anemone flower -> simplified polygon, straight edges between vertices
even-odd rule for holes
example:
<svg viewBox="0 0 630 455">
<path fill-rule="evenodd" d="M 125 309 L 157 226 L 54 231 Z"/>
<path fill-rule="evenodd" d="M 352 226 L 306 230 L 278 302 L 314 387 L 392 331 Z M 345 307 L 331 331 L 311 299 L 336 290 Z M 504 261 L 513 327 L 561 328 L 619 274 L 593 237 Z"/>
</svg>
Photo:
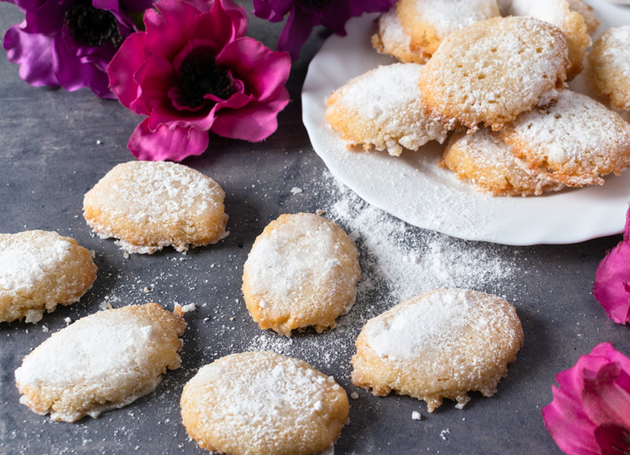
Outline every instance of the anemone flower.
<svg viewBox="0 0 630 455">
<path fill-rule="evenodd" d="M 397 0 L 254 0 L 254 15 L 272 22 L 282 22 L 288 14 L 288 18 L 279 38 L 277 49 L 281 51 L 288 51 L 294 61 L 298 58 L 301 47 L 308 38 L 315 26 L 322 25 L 330 29 L 334 33 L 345 36 L 345 24 L 352 17 L 356 17 L 368 12 L 384 12 L 390 9 Z"/>
<path fill-rule="evenodd" d="M 604 308 L 609 318 L 613 319 L 616 323 L 623 324 L 630 322 L 630 210 L 628 210 L 624 232 L 623 240 L 612 250 L 607 255 L 599 264 L 596 271 L 593 292 L 595 297 Z"/>
<path fill-rule="evenodd" d="M 272 51 L 253 39 L 244 36 L 247 26 L 246 11 L 229 0 L 192 1 L 162 0 L 154 4 L 155 10 L 146 11 L 144 19 L 146 31 L 133 34 L 126 40 L 110 63 L 108 71 L 112 89 L 122 104 L 135 113 L 148 116 L 136 128 L 128 144 L 129 149 L 141 160 L 181 160 L 188 156 L 203 154 L 209 143 L 209 131 L 225 137 L 257 142 L 266 138 L 277 129 L 277 115 L 289 102 L 289 95 L 284 85 L 289 75 L 291 64 L 289 54 Z"/>
<path fill-rule="evenodd" d="M 125 38 L 137 30 L 130 14 L 142 12 L 151 6 L 153 0 L 2 0 L 15 4 L 25 15 L 25 20 L 20 24 L 12 26 L 5 34 L 4 45 L 9 60 L 20 65 L 19 76 L 33 86 L 61 87 L 69 91 L 88 88 L 101 98 L 115 98 L 108 86 L 107 65 Z"/>
<path fill-rule="evenodd" d="M 614 349 L 610 343 L 602 343 L 594 347 L 591 353 L 580 357 L 575 366 L 556 375 L 559 388 L 553 387 L 553 401 L 542 410 L 544 421 L 547 429 L 559 447 L 568 455 L 618 455 L 630 453 L 630 359 Z"/>
</svg>

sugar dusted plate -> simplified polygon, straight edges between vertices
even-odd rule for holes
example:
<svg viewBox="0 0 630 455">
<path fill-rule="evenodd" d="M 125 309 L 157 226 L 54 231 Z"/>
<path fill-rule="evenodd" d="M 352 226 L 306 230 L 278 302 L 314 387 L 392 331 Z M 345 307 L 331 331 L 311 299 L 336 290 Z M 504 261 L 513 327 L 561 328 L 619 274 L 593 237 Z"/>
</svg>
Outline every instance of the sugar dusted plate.
<svg viewBox="0 0 630 455">
<path fill-rule="evenodd" d="M 558 193 L 538 197 L 518 198 L 494 197 L 476 192 L 468 184 L 458 181 L 454 174 L 438 167 L 437 162 L 443 147 L 436 143 L 429 144 L 416 153 L 407 150 L 398 158 L 375 152 L 350 151 L 325 121 L 326 98 L 334 90 L 343 85 L 350 79 L 378 66 L 394 63 L 391 58 L 377 54 L 370 43 L 375 15 L 352 19 L 347 25 L 348 37 L 331 36 L 311 62 L 302 92 L 303 120 L 314 148 L 336 178 L 351 188 L 366 201 L 413 225 L 468 240 L 477 240 L 512 245 L 551 244 L 574 243 L 621 232 L 630 199 L 630 170 L 617 177 L 611 175 L 603 186 L 564 190 Z M 599 33 L 616 26 L 630 23 L 630 10 L 599 0 L 592 0 L 588 2 L 593 6 L 600 21 Z M 583 92 L 589 90 L 580 75 L 571 85 L 572 89 Z"/>
</svg>

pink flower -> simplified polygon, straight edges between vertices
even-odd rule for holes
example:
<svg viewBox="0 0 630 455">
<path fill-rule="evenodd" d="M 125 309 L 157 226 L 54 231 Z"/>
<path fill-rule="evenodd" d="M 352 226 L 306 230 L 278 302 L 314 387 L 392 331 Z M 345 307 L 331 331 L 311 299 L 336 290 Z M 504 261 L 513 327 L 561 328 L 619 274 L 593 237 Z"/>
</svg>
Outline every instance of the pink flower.
<svg viewBox="0 0 630 455">
<path fill-rule="evenodd" d="M 247 28 L 246 11 L 229 0 L 161 0 L 155 4 L 156 10 L 147 11 L 144 18 L 146 31 L 132 34 L 123 44 L 107 68 L 111 87 L 122 104 L 135 113 L 148 116 L 138 125 L 127 145 L 135 156 L 143 160 L 181 160 L 188 156 L 202 154 L 209 144 L 209 130 L 224 137 L 255 141 L 262 141 L 277 129 L 277 115 L 289 101 L 288 92 L 284 86 L 289 75 L 291 62 L 288 54 L 271 51 L 256 40 L 244 36 Z"/>
<path fill-rule="evenodd" d="M 556 375 L 556 380 L 560 388 L 553 387 L 554 400 L 542 410 L 543 416 L 547 429 L 561 450 L 570 455 L 619 455 L 630 453 L 630 359 L 614 349 L 612 345 L 606 342 L 596 346 L 589 355 L 581 356 L 575 366 Z"/>
<path fill-rule="evenodd" d="M 609 318 L 613 319 L 616 323 L 623 324 L 630 322 L 630 209 L 627 214 L 623 240 L 612 250 L 607 255 L 599 264 L 596 271 L 595 280 L 593 291 L 595 297 L 604 308 Z"/>
</svg>

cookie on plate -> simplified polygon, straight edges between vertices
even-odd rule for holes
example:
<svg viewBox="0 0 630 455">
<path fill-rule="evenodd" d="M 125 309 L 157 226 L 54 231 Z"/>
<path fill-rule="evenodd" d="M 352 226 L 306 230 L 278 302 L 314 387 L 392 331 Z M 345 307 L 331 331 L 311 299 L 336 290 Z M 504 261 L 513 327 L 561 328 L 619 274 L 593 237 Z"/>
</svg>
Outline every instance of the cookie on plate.
<svg viewBox="0 0 630 455">
<path fill-rule="evenodd" d="M 15 372 L 16 384 L 22 396 L 19 401 L 38 414 L 50 414 L 52 420 L 72 423 L 86 415 L 97 417 L 101 412 L 122 407 L 151 392 L 156 388 L 166 370 L 180 368 L 180 358 L 177 352 L 182 348 L 183 343 L 178 337 L 183 334 L 186 324 L 180 315 L 171 313 L 153 302 L 145 305 L 129 306 L 100 312 L 83 318 L 56 333 L 25 357 L 22 364 Z"/>
<path fill-rule="evenodd" d="M 426 55 L 419 51 L 412 50 L 411 45 L 411 38 L 403 29 L 398 16 L 396 6 L 386 12 L 380 15 L 376 22 L 376 31 L 372 37 L 371 41 L 373 46 L 379 53 L 393 56 L 403 63 L 425 63 L 430 57 L 430 55 Z"/>
<path fill-rule="evenodd" d="M 185 385 L 181 399 L 181 412 L 184 425 L 188 433 L 202 448 L 230 455 L 306 455 L 319 453 L 331 447 L 338 437 L 348 417 L 349 405 L 346 393 L 331 377 L 323 374 L 302 361 L 269 352 L 248 352 L 226 356 L 201 368 L 197 374 Z"/>
<path fill-rule="evenodd" d="M 577 187 L 604 183 L 603 176 L 613 173 L 618 175 L 630 165 L 630 125 L 616 113 L 588 96 L 565 89 L 560 95 L 555 106 L 545 109 L 537 109 L 522 115 L 513 123 L 507 126 L 500 133 L 503 140 L 512 146 L 515 156 L 525 162 L 531 173 L 545 174 L 550 178 L 568 186 Z"/>
<path fill-rule="evenodd" d="M 594 89 L 601 95 L 609 99 L 613 107 L 623 110 L 630 110 L 630 25 L 610 29 L 602 34 L 595 42 L 588 56 L 590 81 Z"/>
<path fill-rule="evenodd" d="M 424 67 L 419 78 L 419 85 L 425 101 L 434 115 L 452 124 L 458 122 L 474 130 L 481 123 L 497 131 L 522 112 L 527 112 L 537 105 L 547 105 L 553 102 L 559 90 L 564 89 L 568 62 L 566 39 L 560 29 L 549 23 L 530 17 L 508 17 L 491 19 L 477 23 L 447 36 L 431 59 Z"/>
<path fill-rule="evenodd" d="M 479 190 L 491 193 L 496 196 L 517 196 L 540 195 L 544 192 L 557 191 L 563 188 L 563 184 L 553 180 L 544 174 L 531 174 L 524 170 L 522 166 L 514 156 L 512 148 L 494 135 L 483 129 L 471 134 L 460 132 L 454 133 L 447 146 L 440 164 L 456 173 L 460 179 L 471 181 Z"/>
<path fill-rule="evenodd" d="M 568 49 L 568 56 L 570 64 L 567 70 L 567 80 L 571 80 L 582 71 L 584 58 L 587 48 L 591 43 L 584 17 L 577 12 L 570 10 L 569 0 L 512 0 L 509 14 L 516 16 L 526 16 L 536 18 L 550 23 L 560 28 L 567 39 Z"/>
<path fill-rule="evenodd" d="M 494 395 L 498 383 L 507 373 L 507 364 L 514 361 L 523 341 L 523 333 L 521 323 L 513 306 L 500 297 L 476 291 L 460 289 L 440 289 L 405 301 L 371 320 L 365 325 L 356 341 L 357 352 L 352 358 L 353 369 L 352 380 L 355 385 L 371 389 L 375 395 L 386 395 L 393 390 L 402 395 L 407 395 L 426 401 L 429 413 L 441 405 L 444 398 L 456 400 L 460 409 L 470 400 L 466 392 L 477 391 L 488 397 Z"/>
<path fill-rule="evenodd" d="M 361 276 L 356 247 L 345 232 L 333 222 L 314 214 L 300 213 L 282 215 L 276 220 L 271 222 L 257 238 L 245 263 L 242 288 L 246 305 L 253 319 L 263 329 L 270 328 L 282 335 L 290 336 L 292 330 L 314 326 L 318 333 L 334 325 L 337 317 L 348 312 L 354 303 L 356 295 L 356 285 Z"/>
<path fill-rule="evenodd" d="M 595 33 L 600 24 L 600 22 L 597 17 L 595 13 L 593 8 L 582 0 L 568 0 L 570 10 L 579 13 L 583 17 L 588 33 L 591 34 Z"/>
<path fill-rule="evenodd" d="M 91 287 L 96 278 L 97 269 L 88 250 L 78 244 L 75 239 L 61 236 L 55 232 L 36 230 L 10 234 L 0 234 L 0 322 L 9 322 L 24 318 L 27 323 L 39 322 L 45 311 L 51 312 L 59 305 L 67 305 L 77 302 Z"/>
<path fill-rule="evenodd" d="M 435 53 L 441 42 L 448 34 L 461 29 L 476 22 L 499 16 L 500 12 L 495 0 L 399 0 L 396 4 L 395 8 L 403 33 L 410 37 L 409 49 L 421 58 L 420 62 L 426 61 Z M 379 28 L 379 33 L 381 37 L 385 31 Z M 390 25 L 385 21 L 382 25 Z"/>
<path fill-rule="evenodd" d="M 224 191 L 215 181 L 201 173 L 183 165 L 169 162 L 134 161 L 117 165 L 104 176 L 84 197 L 84 217 L 92 229 L 102 238 L 115 237 L 120 247 L 129 252 L 151 254 L 167 246 L 172 246 L 178 251 L 184 251 L 189 248 L 217 242 L 226 236 L 225 226 L 228 218 L 224 211 Z"/>
<path fill-rule="evenodd" d="M 444 125 L 426 115 L 426 107 L 417 82 L 423 66 L 419 64 L 407 63 L 396 63 L 371 70 L 353 79 L 345 85 L 331 94 L 327 103 L 326 117 L 333 129 L 339 132 L 341 136 L 351 147 L 361 143 L 366 151 L 372 148 L 380 151 L 387 150 L 390 155 L 399 156 L 404 148 L 415 151 L 424 144 L 432 140 L 443 142 L 448 132 Z"/>
</svg>

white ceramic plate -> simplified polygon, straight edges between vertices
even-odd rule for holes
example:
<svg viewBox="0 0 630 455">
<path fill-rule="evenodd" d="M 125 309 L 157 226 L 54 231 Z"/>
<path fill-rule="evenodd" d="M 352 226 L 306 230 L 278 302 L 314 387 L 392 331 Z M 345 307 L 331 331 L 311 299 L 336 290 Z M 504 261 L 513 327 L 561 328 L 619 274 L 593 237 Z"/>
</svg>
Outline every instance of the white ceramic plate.
<svg viewBox="0 0 630 455">
<path fill-rule="evenodd" d="M 302 92 L 303 120 L 314 148 L 333 174 L 368 202 L 415 226 L 436 231 L 467 240 L 479 240 L 511 245 L 552 244 L 573 243 L 621 232 L 630 199 L 630 170 L 618 177 L 609 177 L 603 186 L 564 190 L 558 193 L 536 197 L 494 197 L 476 192 L 468 184 L 458 181 L 452 172 L 440 169 L 436 164 L 443 147 L 433 142 L 417 152 L 404 151 L 400 158 L 391 157 L 385 153 L 350 151 L 325 121 L 326 98 L 334 90 L 342 86 L 350 79 L 380 65 L 394 63 L 393 59 L 376 53 L 370 45 L 374 15 L 353 19 L 347 25 L 348 37 L 331 36 L 311 62 Z M 611 27 L 630 23 L 630 10 L 599 0 L 589 0 L 601 22 L 599 34 Z M 574 90 L 586 92 L 586 86 L 579 76 L 570 86 Z"/>
</svg>

